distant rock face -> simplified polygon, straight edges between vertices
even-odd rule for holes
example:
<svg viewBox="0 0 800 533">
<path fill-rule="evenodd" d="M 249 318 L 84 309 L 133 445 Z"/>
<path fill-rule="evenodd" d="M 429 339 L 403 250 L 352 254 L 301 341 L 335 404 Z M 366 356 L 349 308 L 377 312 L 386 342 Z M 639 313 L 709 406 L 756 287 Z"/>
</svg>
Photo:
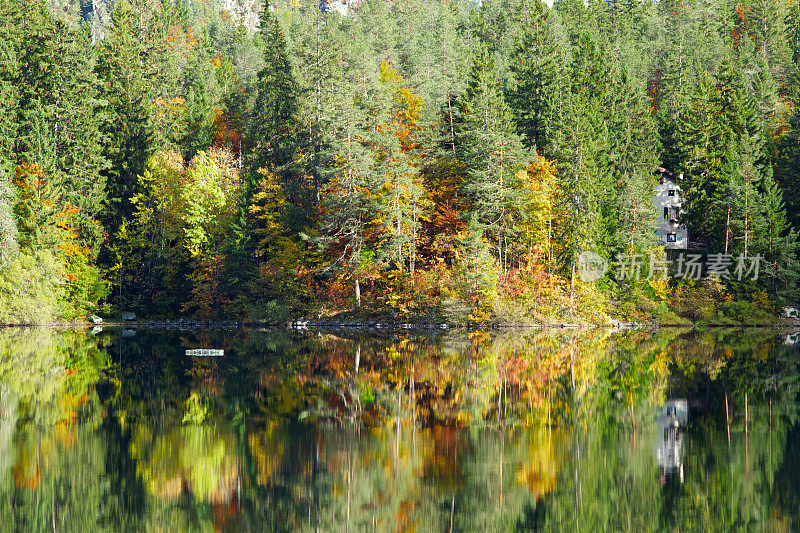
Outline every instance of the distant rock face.
<svg viewBox="0 0 800 533">
<path fill-rule="evenodd" d="M 345 16 L 352 10 L 356 9 L 362 5 L 364 0 L 320 0 L 320 10 L 324 13 L 338 12 L 340 15 Z"/>
<path fill-rule="evenodd" d="M 228 12 L 235 23 L 244 25 L 249 31 L 254 31 L 259 27 L 260 12 L 263 6 L 264 2 L 253 0 L 218 0 L 220 3 L 220 11 L 224 10 Z"/>
<path fill-rule="evenodd" d="M 84 19 L 90 21 L 92 32 L 93 43 L 103 39 L 105 35 L 105 30 L 111 23 L 111 19 L 110 14 L 113 8 L 113 2 L 116 0 L 92 0 L 91 5 L 91 9 L 84 13 Z"/>
<path fill-rule="evenodd" d="M 111 21 L 111 14 L 118 0 L 47 0 L 51 13 L 56 17 L 74 25 L 87 23 L 91 24 L 93 39 L 98 40 L 103 38 Z M 190 13 L 195 12 L 226 14 L 237 24 L 243 24 L 249 31 L 254 31 L 259 27 L 260 14 L 263 9 L 264 0 L 180 0 L 188 9 Z"/>
<path fill-rule="evenodd" d="M 70 24 L 76 26 L 84 22 L 92 21 L 109 22 L 109 14 L 113 5 L 116 0 L 47 0 L 48 7 L 53 16 Z M 93 33 L 95 35 L 95 24 L 92 23 Z"/>
</svg>

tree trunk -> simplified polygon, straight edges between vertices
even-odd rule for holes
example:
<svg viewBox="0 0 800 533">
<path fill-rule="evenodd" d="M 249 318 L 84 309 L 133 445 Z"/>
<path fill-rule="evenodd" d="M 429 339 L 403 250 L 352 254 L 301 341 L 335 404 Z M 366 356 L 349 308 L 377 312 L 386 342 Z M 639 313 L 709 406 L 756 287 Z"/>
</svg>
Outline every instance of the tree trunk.
<svg viewBox="0 0 800 533">
<path fill-rule="evenodd" d="M 575 262 L 573 262 L 571 269 L 570 292 L 570 304 L 574 309 L 574 292 L 575 270 Z"/>
<path fill-rule="evenodd" d="M 748 253 L 748 234 L 749 212 L 749 196 L 748 192 L 749 186 L 749 180 L 746 180 L 745 187 L 745 217 L 744 240 L 744 256 L 747 257 Z"/>
<path fill-rule="evenodd" d="M 550 279 L 552 264 L 552 221 L 551 202 L 548 196 L 548 266 L 547 264 L 548 279 Z"/>
<path fill-rule="evenodd" d="M 412 235 L 411 246 L 409 251 L 410 257 L 410 284 L 413 289 L 414 285 L 414 280 L 416 257 L 417 228 L 417 207 L 415 202 L 412 212 Z"/>
<path fill-rule="evenodd" d="M 729 243 L 730 229 L 730 206 L 728 206 L 727 213 L 726 224 L 725 247 L 724 252 L 727 256 L 728 252 Z"/>
</svg>

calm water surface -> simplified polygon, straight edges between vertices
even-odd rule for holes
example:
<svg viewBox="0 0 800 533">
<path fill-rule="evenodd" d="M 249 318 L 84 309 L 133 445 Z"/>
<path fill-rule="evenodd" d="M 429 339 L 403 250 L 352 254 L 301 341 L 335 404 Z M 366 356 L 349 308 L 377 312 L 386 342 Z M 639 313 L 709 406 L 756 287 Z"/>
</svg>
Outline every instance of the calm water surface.
<svg viewBox="0 0 800 533">
<path fill-rule="evenodd" d="M 766 331 L 661 332 L 449 333 L 436 336 L 268 331 L 217 331 L 1 329 L 0 334 L 0 526 L 4 531 L 336 531 L 719 530 L 800 530 L 800 425 L 798 421 L 799 349 L 785 333 Z M 222 357 L 187 357 L 186 349 L 223 348 Z"/>
</svg>

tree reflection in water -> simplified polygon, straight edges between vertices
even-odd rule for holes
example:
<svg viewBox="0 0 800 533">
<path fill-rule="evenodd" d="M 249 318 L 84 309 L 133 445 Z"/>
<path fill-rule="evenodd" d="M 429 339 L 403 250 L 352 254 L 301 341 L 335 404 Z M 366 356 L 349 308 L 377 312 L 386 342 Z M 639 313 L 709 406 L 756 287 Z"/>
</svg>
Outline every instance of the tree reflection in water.
<svg viewBox="0 0 800 533">
<path fill-rule="evenodd" d="M 132 337 L 110 329 L 97 334 L 41 329 L 0 329 L 0 520 L 11 529 L 168 530 L 375 530 L 680 529 L 794 529 L 800 524 L 798 491 L 797 354 L 781 334 L 762 331 L 667 332 L 529 332 L 509 334 L 465 333 L 431 337 L 398 334 L 342 336 L 274 331 L 191 332 L 139 331 Z M 191 358 L 184 350 L 209 346 L 226 350 L 223 358 Z"/>
</svg>

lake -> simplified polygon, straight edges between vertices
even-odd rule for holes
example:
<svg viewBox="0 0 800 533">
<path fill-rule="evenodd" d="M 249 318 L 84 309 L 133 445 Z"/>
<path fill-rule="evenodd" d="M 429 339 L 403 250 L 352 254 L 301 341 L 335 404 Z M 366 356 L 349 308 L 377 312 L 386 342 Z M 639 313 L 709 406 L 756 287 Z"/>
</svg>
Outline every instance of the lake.
<svg viewBox="0 0 800 533">
<path fill-rule="evenodd" d="M 596 330 L 492 332 L 177 330 L 72 330 L 0 328 L 0 520 L 7 531 L 396 531 L 797 530 L 800 526 L 800 425 L 798 421 L 799 349 L 794 336 L 771 330 L 714 330 L 704 333 L 674 329 L 657 332 Z M 224 350 L 223 355 L 197 356 L 185 352 L 200 349 Z"/>
</svg>

